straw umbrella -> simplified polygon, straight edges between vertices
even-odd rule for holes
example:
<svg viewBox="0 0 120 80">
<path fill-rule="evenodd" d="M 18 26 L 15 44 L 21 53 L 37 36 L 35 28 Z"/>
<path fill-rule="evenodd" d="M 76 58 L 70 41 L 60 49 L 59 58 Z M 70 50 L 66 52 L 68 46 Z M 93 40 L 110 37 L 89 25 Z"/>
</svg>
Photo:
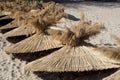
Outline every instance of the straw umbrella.
<svg viewBox="0 0 120 80">
<path fill-rule="evenodd" d="M 21 9 L 19 10 L 19 9 L 14 9 L 14 8 L 11 10 L 11 14 L 10 15 L 8 15 L 0 19 L 0 21 L 3 21 L 4 22 L 5 20 L 13 19 L 13 21 L 3 26 L 0 27 L 0 30 L 4 30 L 4 29 L 12 29 L 13 28 L 19 27 L 19 25 L 17 25 L 17 21 L 18 21 L 19 16 L 20 16 L 24 14 L 25 15 L 26 14 L 26 15 L 32 15 L 32 16 L 36 14 L 38 9 L 39 10 L 39 12 L 46 8 L 44 8 L 54 3 L 54 2 L 43 3 L 43 2 L 41 2 L 39 3 L 39 6 L 37 10 L 31 9 L 29 11 L 24 11 L 24 9 L 27 9 L 28 6 L 30 6 L 29 4 L 28 6 L 25 6 L 25 5 L 19 7 L 21 7 L 25 6 L 24 9 L 22 8 L 22 10 Z M 12 2 L 13 4 L 12 5 L 15 5 L 18 6 L 18 5 L 16 5 L 16 2 L 14 3 L 14 2 Z M 35 4 L 36 2 L 34 4 L 31 4 L 35 6 L 35 5 L 38 6 L 38 4 Z M 6 3 L 5 5 L 7 5 Z M 40 7 L 40 5 L 42 6 Z M 8 4 L 9 5 L 9 3 Z M 13 6 L 12 6 L 13 7 Z M 32 7 L 32 6 L 31 6 Z M 30 7 L 29 8 L 30 8 Z"/>
<path fill-rule="evenodd" d="M 45 32 L 45 31 L 47 28 L 44 23 L 40 23 L 40 20 L 39 22 L 40 19 L 36 19 L 31 21 L 31 25 L 33 25 L 32 28 L 33 26 L 36 31 L 36 32 L 37 33 L 32 36 L 28 38 L 13 45 L 7 48 L 6 51 L 8 53 L 30 53 L 42 51 L 51 49 L 58 48 L 62 47 L 61 43 L 58 41 L 53 40 L 51 37 L 52 36 L 47 35 Z"/>
<path fill-rule="evenodd" d="M 51 4 L 47 6 L 46 5 L 45 9 L 41 10 L 42 11 L 38 10 L 36 11 L 38 12 L 33 12 L 28 14 L 28 16 L 25 16 L 22 21 L 19 19 L 20 24 L 19 22 L 20 26 L 21 25 L 20 27 L 9 32 L 3 35 L 3 37 L 7 38 L 8 37 L 12 37 L 24 35 L 26 36 L 31 35 L 35 33 L 35 30 L 34 29 L 29 26 L 31 26 L 29 20 L 36 18 L 42 18 L 42 22 L 40 19 L 40 23 L 44 23 L 45 26 L 47 26 L 51 25 L 63 17 L 64 13 L 64 11 L 61 5 L 55 4 Z M 24 23 L 23 27 L 21 24 L 23 24 Z M 55 10 L 54 8 L 55 5 Z M 26 21 L 26 25 L 25 23 Z"/>
<path fill-rule="evenodd" d="M 98 51 L 95 51 L 94 48 L 96 48 L 89 45 L 85 42 L 84 41 L 82 38 L 82 37 L 86 36 L 86 31 L 85 33 L 86 29 L 85 28 L 81 28 L 85 31 L 84 32 L 81 30 L 80 29 L 81 33 L 79 32 L 80 33 L 79 36 L 76 36 L 76 34 L 69 29 L 67 28 L 65 33 L 64 31 L 62 36 L 61 34 L 61 38 L 58 39 L 62 41 L 62 42 L 66 44 L 67 45 L 57 51 L 54 52 L 49 55 L 37 60 L 31 62 L 26 65 L 25 68 L 28 71 L 40 71 L 57 72 L 72 72 L 70 71 L 77 72 L 75 71 L 79 72 L 95 70 L 102 70 L 107 69 L 116 68 L 120 67 L 120 62 L 115 61 L 108 58 L 100 54 L 102 53 Z M 90 32 L 98 32 L 98 30 L 96 30 L 92 29 L 94 30 Z M 89 36 L 95 35 L 93 34 Z"/>
</svg>

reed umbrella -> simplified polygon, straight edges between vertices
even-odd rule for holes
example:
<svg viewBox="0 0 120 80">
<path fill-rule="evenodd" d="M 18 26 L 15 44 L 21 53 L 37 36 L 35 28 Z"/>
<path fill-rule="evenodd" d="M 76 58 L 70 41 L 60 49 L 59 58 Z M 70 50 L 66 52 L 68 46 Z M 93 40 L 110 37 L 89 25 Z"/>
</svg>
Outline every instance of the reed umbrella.
<svg viewBox="0 0 120 80">
<path fill-rule="evenodd" d="M 51 37 L 52 36 L 47 35 L 45 32 L 45 31 L 47 28 L 48 27 L 44 26 L 44 23 L 40 23 L 39 20 L 40 19 L 35 19 L 37 20 L 33 20 L 31 21 L 31 25 L 35 25 L 33 26 L 31 26 L 35 28 L 36 32 L 37 33 L 32 36 L 28 38 L 13 45 L 7 48 L 6 51 L 8 53 L 30 53 L 42 51 L 51 49 L 58 48 L 62 47 L 61 43 L 58 41 L 53 40 Z"/>
<path fill-rule="evenodd" d="M 24 36 L 28 35 L 26 36 L 34 34 L 35 32 L 34 28 L 29 27 L 31 26 L 29 20 L 37 18 L 41 18 L 43 20 L 39 20 L 41 24 L 42 23 L 45 25 L 43 26 L 47 26 L 51 25 L 63 17 L 64 13 L 64 11 L 61 5 L 55 4 L 51 4 L 49 5 L 44 9 L 40 11 L 39 9 L 35 14 L 34 12 L 32 13 L 27 15 L 29 16 L 25 16 L 21 22 L 21 19 L 19 19 L 19 25 L 21 26 L 11 31 L 6 33 L 6 34 L 3 35 L 3 37 L 7 38 L 8 37 L 12 37 L 24 35 L 26 35 Z M 54 5 L 56 7 L 54 10 Z M 20 24 L 25 24 L 23 25 Z M 34 16 L 33 14 L 34 13 Z"/>
<path fill-rule="evenodd" d="M 30 6 L 31 5 L 26 5 L 28 6 L 23 5 L 23 6 L 19 6 L 21 9 L 17 8 L 19 9 L 14 8 L 14 5 L 18 6 L 19 4 L 18 2 L 11 2 L 7 4 L 8 3 L 4 3 L 5 5 L 2 4 L 3 7 L 4 5 L 6 11 L 6 6 L 11 6 L 12 7 L 11 10 L 11 14 L 6 16 L 2 18 L 0 18 L 0 23 L 1 21 L 4 22 L 7 20 L 13 19 L 13 21 L 8 23 L 9 24 L 7 24 L 3 26 L 1 26 L 0 30 L 9 29 L 19 27 L 19 25 L 16 25 L 19 17 L 20 16 L 24 14 L 22 13 L 26 14 L 24 13 L 28 13 L 27 16 L 28 14 L 35 15 L 36 13 L 36 9 L 34 9 L 35 6 L 38 6 L 37 10 L 41 10 L 46 8 L 44 7 L 46 7 L 54 3 L 55 2 L 42 3 L 44 2 L 38 2 L 38 5 L 36 2 L 35 0 L 31 6 Z M 24 10 L 25 9 L 29 8 L 27 7 L 29 6 L 30 11 L 29 9 L 28 11 Z M 26 4 L 32 4 L 30 3 L 26 2 L 28 3 Z M 24 7 L 25 8 L 21 8 L 21 7 L 25 6 Z M 3 10 L 3 12 L 7 12 L 5 11 Z M 23 3 L 25 2 L 23 1 L 22 1 Z M 30 8 L 31 7 L 32 7 L 31 10 Z M 21 2 L 20 3 L 21 5 Z"/>
<path fill-rule="evenodd" d="M 94 50 L 95 47 L 92 46 L 87 44 L 82 38 L 86 37 L 86 35 L 89 35 L 85 32 L 87 31 L 86 28 L 81 28 L 81 32 L 77 33 L 80 35 L 78 37 L 75 32 L 74 30 L 74 32 L 67 28 L 65 32 L 63 32 L 60 38 L 56 40 L 60 40 L 63 43 L 67 45 L 64 47 L 42 58 L 31 62 L 26 65 L 25 68 L 28 71 L 39 71 L 56 72 L 76 72 L 91 71 L 102 70 L 106 69 L 119 68 L 120 66 L 120 62 L 118 62 L 114 60 L 112 60 L 100 54 L 102 53 L 99 51 Z M 89 37 L 96 34 L 92 34 L 94 33 L 98 33 L 100 32 L 98 31 L 102 29 L 101 28 L 97 28 L 100 29 L 98 30 L 91 29 L 90 33 L 93 32 Z M 91 28 L 99 27 L 101 26 L 95 26 Z M 102 25 L 101 27 L 103 27 Z"/>
</svg>

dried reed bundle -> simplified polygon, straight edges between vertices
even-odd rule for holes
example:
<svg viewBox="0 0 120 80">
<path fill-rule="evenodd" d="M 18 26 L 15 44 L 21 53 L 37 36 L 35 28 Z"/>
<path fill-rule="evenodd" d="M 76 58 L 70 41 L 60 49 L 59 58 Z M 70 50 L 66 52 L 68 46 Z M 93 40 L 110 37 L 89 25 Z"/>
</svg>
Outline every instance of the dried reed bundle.
<svg viewBox="0 0 120 80">
<path fill-rule="evenodd" d="M 48 29 L 44 26 L 41 26 L 42 23 L 39 23 L 38 19 L 34 20 L 32 20 L 31 23 L 31 25 L 34 25 L 30 27 L 33 27 L 35 30 L 36 32 L 37 33 L 32 36 L 28 38 L 13 45 L 7 48 L 6 51 L 8 53 L 30 53 L 42 51 L 51 49 L 55 48 L 59 48 L 63 46 L 59 43 L 61 42 L 56 41 L 52 41 L 54 40 L 49 36 L 46 34 L 45 33 L 45 29 Z"/>
<path fill-rule="evenodd" d="M 73 25 L 72 27 L 72 31 L 76 34 L 77 37 L 81 37 L 81 39 L 88 39 L 89 37 L 97 34 L 100 33 L 100 30 L 105 28 L 103 24 L 99 23 L 96 23 L 92 24 L 91 21 L 87 21 L 87 19 L 85 22 L 85 16 L 82 12 L 81 16 L 81 20 L 77 25 Z"/>
<path fill-rule="evenodd" d="M 102 55 L 101 56 L 101 52 L 97 51 L 94 50 L 94 47 L 87 46 L 83 46 L 86 44 L 82 42 L 84 41 L 79 41 L 79 38 L 76 37 L 74 32 L 73 34 L 69 28 L 66 28 L 66 33 L 64 35 L 66 36 L 61 35 L 60 41 L 61 39 L 61 41 L 66 43 L 66 46 L 65 46 L 59 50 L 54 52 L 49 55 L 37 60 L 31 62 L 26 65 L 25 68 L 28 71 L 40 71 L 57 72 L 69 72 L 73 71 L 74 72 L 78 71 L 79 72 L 95 70 L 101 70 L 115 68 L 119 68 L 120 66 L 120 62 L 115 61 L 108 58 Z"/>
</svg>

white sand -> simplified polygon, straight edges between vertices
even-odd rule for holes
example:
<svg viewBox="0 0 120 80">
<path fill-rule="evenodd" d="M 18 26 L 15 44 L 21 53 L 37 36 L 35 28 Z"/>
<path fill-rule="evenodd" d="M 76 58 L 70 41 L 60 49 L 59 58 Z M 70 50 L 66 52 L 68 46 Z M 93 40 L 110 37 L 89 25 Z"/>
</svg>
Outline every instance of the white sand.
<svg viewBox="0 0 120 80">
<path fill-rule="evenodd" d="M 120 38 L 120 3 L 95 3 L 97 2 L 91 3 L 85 2 L 83 3 L 65 4 L 64 4 L 66 7 L 66 12 L 67 12 L 79 18 L 80 12 L 83 11 L 86 15 L 88 19 L 94 22 L 100 22 L 105 24 L 106 30 L 101 31 L 101 33 L 100 34 L 96 36 L 91 38 L 90 41 L 93 44 L 100 46 L 113 46 L 115 45 L 114 40 L 111 38 L 110 33 L 118 35 Z M 62 74 L 54 73 L 39 73 L 39 77 L 32 73 L 31 73 L 28 75 L 25 73 L 24 66 L 26 63 L 25 61 L 22 61 L 16 58 L 15 60 L 11 60 L 9 55 L 8 55 L 4 52 L 3 48 L 6 44 L 4 40 L 1 37 L 0 40 L 0 80 L 81 80 L 79 79 L 83 80 L 102 80 L 103 77 L 104 79 L 105 74 L 109 74 L 111 71 L 106 72 L 106 71 L 102 73 L 98 72 L 94 72 L 95 76 L 90 76 L 90 72 L 89 74 L 88 72 L 89 76 L 87 79 L 86 78 L 87 74 L 84 78 L 83 75 L 80 73 L 75 73 L 73 76 L 73 73 L 66 73 Z M 81 79 L 82 78 L 84 79 Z"/>
</svg>

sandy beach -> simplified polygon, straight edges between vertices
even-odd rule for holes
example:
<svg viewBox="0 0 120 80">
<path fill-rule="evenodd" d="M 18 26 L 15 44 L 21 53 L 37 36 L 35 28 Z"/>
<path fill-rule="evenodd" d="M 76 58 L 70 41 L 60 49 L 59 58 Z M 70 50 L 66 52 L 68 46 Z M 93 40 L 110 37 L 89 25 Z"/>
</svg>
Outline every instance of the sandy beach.
<svg viewBox="0 0 120 80">
<path fill-rule="evenodd" d="M 83 12 L 84 12 L 87 18 L 93 22 L 98 22 L 103 23 L 106 29 L 101 31 L 101 33 L 96 36 L 91 37 L 90 39 L 90 43 L 91 43 L 98 46 L 107 46 L 105 47 L 117 46 L 114 41 L 114 39 L 112 39 L 111 34 L 114 34 L 120 37 L 120 2 L 116 3 L 110 2 L 112 3 L 91 2 L 81 2 L 77 3 L 63 3 L 63 4 L 65 7 L 65 12 L 69 13 L 69 14 L 73 15 L 78 18 L 80 17 L 80 13 Z M 74 73 L 49 73 L 45 72 L 31 73 L 28 74 L 24 69 L 24 67 L 26 63 L 26 61 L 16 58 L 13 61 L 10 56 L 4 52 L 4 47 L 8 46 L 9 45 L 1 36 L 0 38 L 0 80 L 102 80 L 107 77 L 111 75 L 111 74 L 116 72 L 116 70 L 98 71 L 93 72 L 77 73 L 78 72 Z M 73 21 L 71 24 L 69 20 L 67 24 L 68 27 L 75 23 L 79 21 Z M 108 80 L 120 80 L 120 78 L 116 78 L 114 79 L 105 79 Z M 120 72 L 119 70 L 119 75 L 117 71 L 117 75 L 120 76 Z M 63 26 L 65 24 L 58 24 Z M 0 36 L 2 35 L 0 32 Z M 23 56 L 26 57 L 28 56 Z M 92 73 L 94 74 L 91 74 Z"/>
</svg>

